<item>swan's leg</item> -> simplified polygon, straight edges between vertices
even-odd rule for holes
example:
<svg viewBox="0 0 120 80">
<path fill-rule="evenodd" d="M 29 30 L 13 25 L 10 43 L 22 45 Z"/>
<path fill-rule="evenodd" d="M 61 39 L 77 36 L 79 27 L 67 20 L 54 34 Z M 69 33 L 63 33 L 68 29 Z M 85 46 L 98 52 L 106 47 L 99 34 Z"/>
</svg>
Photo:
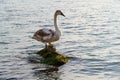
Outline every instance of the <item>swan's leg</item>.
<svg viewBox="0 0 120 80">
<path fill-rule="evenodd" d="M 45 43 L 45 48 L 48 48 L 47 43 Z"/>
<path fill-rule="evenodd" d="M 49 46 L 49 50 L 53 52 L 54 51 L 56 51 L 56 49 L 53 44 L 49 43 L 48 48 Z"/>
<path fill-rule="evenodd" d="M 49 43 L 50 48 L 51 47 L 54 47 L 53 44 Z"/>
</svg>

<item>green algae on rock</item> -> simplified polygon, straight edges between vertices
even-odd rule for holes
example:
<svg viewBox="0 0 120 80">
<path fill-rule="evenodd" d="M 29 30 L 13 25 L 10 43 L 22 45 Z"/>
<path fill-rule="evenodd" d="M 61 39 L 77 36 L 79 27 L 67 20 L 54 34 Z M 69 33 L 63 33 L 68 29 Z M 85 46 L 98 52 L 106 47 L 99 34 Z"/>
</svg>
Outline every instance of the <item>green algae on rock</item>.
<svg viewBox="0 0 120 80">
<path fill-rule="evenodd" d="M 58 66 L 60 66 L 64 64 L 68 61 L 68 58 L 61 54 L 57 52 L 56 51 L 55 47 L 51 46 L 53 47 L 49 46 L 37 52 L 37 54 L 38 54 L 44 58 L 44 63 L 51 65 Z"/>
</svg>

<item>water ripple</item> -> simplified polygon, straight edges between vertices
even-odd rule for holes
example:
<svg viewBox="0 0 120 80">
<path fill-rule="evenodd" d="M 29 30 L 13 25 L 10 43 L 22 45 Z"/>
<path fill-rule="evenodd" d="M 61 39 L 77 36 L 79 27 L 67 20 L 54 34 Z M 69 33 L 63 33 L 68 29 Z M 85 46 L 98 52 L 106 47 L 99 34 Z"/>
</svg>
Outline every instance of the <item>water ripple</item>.
<svg viewBox="0 0 120 80">
<path fill-rule="evenodd" d="M 78 79 L 85 80 L 89 80 L 87 79 L 94 80 L 92 79 L 101 80 L 119 80 L 120 78 L 119 74 L 120 74 L 120 62 L 119 58 L 120 54 L 120 35 L 119 37 L 120 31 L 119 22 L 120 10 L 119 12 L 120 4 L 119 6 L 120 0 L 93 0 L 89 1 L 83 0 L 66 0 L 62 1 L 58 0 L 57 1 L 53 0 L 52 1 L 48 0 L 43 0 L 45 1 L 39 0 L 0 0 L 0 6 L 1 4 L 0 11 L 0 80 L 44 80 L 42 79 L 51 80 L 80 80 Z M 37 56 L 36 52 L 44 47 L 42 43 L 35 41 L 27 36 L 32 36 L 35 31 L 42 28 L 53 28 L 53 16 L 56 9 L 61 9 L 66 16 L 67 17 L 59 17 L 58 24 L 62 33 L 61 39 L 57 43 L 53 43 L 56 47 L 58 51 L 67 56 L 68 56 L 69 60 L 66 64 L 57 68 L 43 64 L 41 61 L 42 58 Z"/>
</svg>

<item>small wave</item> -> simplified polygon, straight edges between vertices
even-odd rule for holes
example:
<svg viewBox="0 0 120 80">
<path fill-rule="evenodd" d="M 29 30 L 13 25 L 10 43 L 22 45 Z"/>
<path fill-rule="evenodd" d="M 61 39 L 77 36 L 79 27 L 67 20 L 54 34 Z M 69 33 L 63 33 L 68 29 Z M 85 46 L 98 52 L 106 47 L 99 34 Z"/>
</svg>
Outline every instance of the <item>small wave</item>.
<svg viewBox="0 0 120 80">
<path fill-rule="evenodd" d="M 0 80 L 19 80 L 16 78 L 0 78 Z"/>
<path fill-rule="evenodd" d="M 7 78 L 9 79 L 5 79 L 8 80 L 19 80 L 16 78 Z"/>
<path fill-rule="evenodd" d="M 13 23 L 13 25 L 20 26 L 27 25 L 29 24 L 17 23 Z"/>
<path fill-rule="evenodd" d="M 9 44 L 11 43 L 5 42 L 0 42 L 0 44 Z"/>
<path fill-rule="evenodd" d="M 101 62 L 99 61 L 104 61 L 106 60 L 98 59 L 84 59 L 83 60 L 88 62 L 89 61 L 99 62 L 97 61 Z"/>
<path fill-rule="evenodd" d="M 66 57 L 70 60 L 77 60 L 75 61 L 79 60 L 83 60 L 81 58 L 75 57 Z"/>
</svg>

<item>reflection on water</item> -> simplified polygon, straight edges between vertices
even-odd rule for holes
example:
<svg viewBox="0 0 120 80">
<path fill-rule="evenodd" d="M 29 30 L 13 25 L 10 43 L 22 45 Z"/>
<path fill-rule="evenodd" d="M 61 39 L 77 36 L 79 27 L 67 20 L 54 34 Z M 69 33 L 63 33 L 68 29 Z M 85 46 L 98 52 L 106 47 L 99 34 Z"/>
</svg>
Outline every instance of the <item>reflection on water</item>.
<svg viewBox="0 0 120 80">
<path fill-rule="evenodd" d="M 43 79 L 46 80 L 59 80 L 59 78 L 60 74 L 56 71 L 58 71 L 58 68 L 46 68 L 48 69 L 40 70 L 35 70 L 34 75 L 34 76 L 38 77 L 39 80 Z"/>
<path fill-rule="evenodd" d="M 119 60 L 120 52 L 120 26 L 119 28 L 120 22 L 120 0 L 63 0 L 43 0 L 45 1 L 37 0 L 0 0 L 0 80 L 81 80 L 109 80 L 120 80 L 120 58 Z M 56 68 L 56 67 L 51 66 L 41 63 L 41 57 L 35 54 L 39 50 L 44 47 L 44 44 L 31 39 L 30 36 L 32 36 L 37 29 L 44 28 L 53 28 L 53 15 L 56 9 L 61 9 L 66 16 L 66 18 L 59 17 L 58 23 L 61 31 L 62 31 L 62 35 L 60 40 L 54 44 L 60 52 L 69 57 L 69 62 L 64 65 Z"/>
<path fill-rule="evenodd" d="M 45 63 L 41 61 L 43 61 L 43 58 L 36 54 L 38 52 L 34 51 L 29 51 L 31 52 L 28 51 L 26 52 L 30 54 L 27 60 L 32 64 L 33 64 L 37 65 L 33 68 L 32 67 L 33 72 L 33 76 L 38 78 L 36 79 L 38 80 L 42 80 L 40 79 L 49 80 L 59 80 L 60 74 L 61 73 L 57 71 L 59 71 L 59 67 L 51 66 L 53 65 L 49 65 L 43 64 Z"/>
</svg>

